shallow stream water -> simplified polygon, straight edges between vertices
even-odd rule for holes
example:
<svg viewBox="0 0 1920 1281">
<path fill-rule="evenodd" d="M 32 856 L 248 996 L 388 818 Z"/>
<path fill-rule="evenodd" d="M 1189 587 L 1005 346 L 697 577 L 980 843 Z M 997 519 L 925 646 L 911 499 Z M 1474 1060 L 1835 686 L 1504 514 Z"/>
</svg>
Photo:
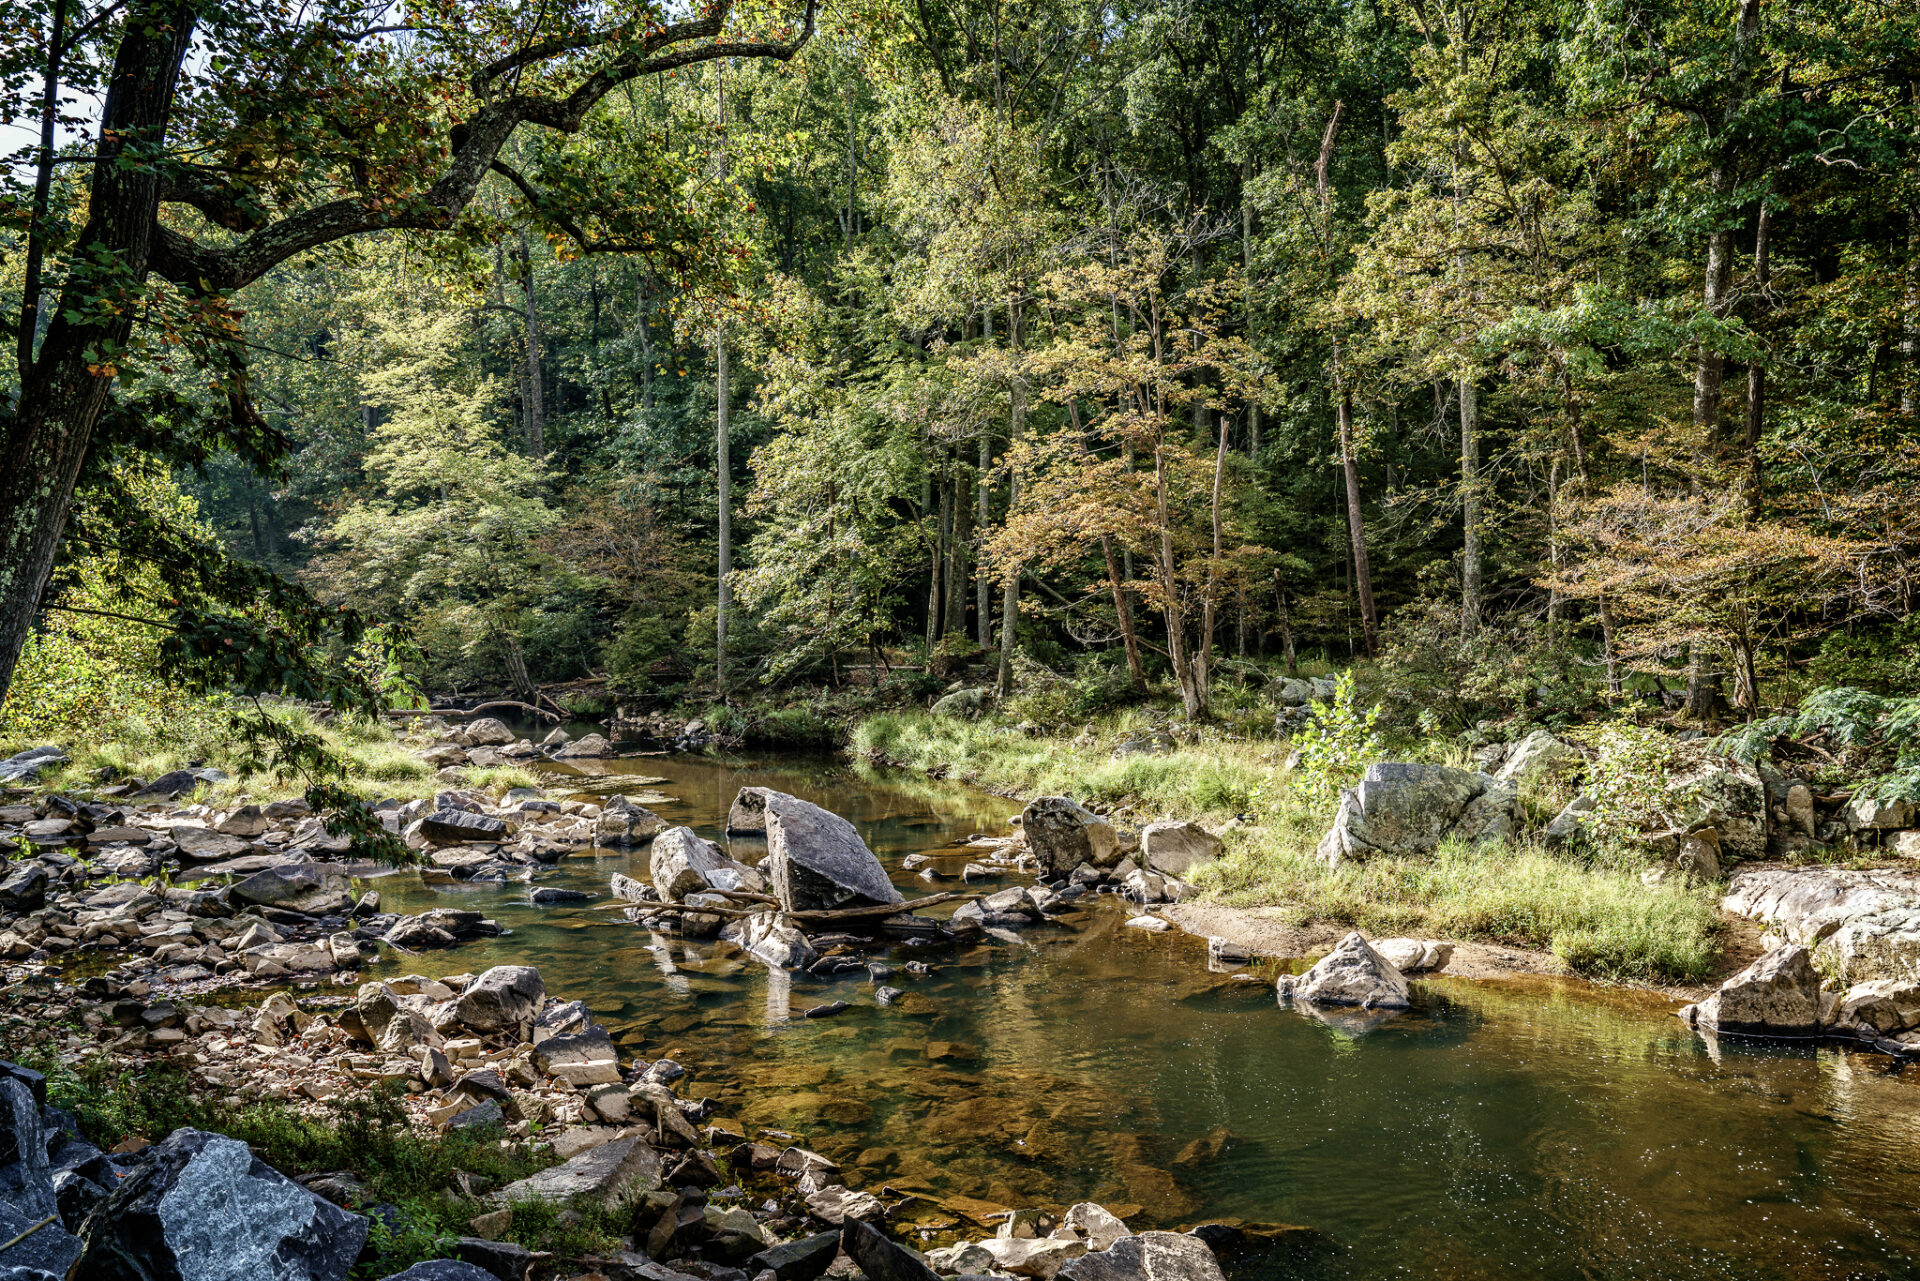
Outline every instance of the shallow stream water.
<svg viewBox="0 0 1920 1281">
<path fill-rule="evenodd" d="M 538 965 L 552 994 L 583 999 L 630 1053 L 674 1058 L 694 1073 L 684 1094 L 716 1098 L 719 1118 L 786 1133 L 842 1162 L 849 1187 L 921 1193 L 929 1222 L 952 1224 L 1000 1207 L 1101 1201 L 1139 1227 L 1225 1218 L 1300 1226 L 1263 1271 L 1307 1278 L 1851 1278 L 1920 1276 L 1920 1078 L 1877 1058 L 1826 1048 L 1701 1043 L 1657 996 L 1547 980 L 1418 982 L 1417 1009 L 1364 1031 L 1278 1007 L 1271 985 L 1208 972 L 1203 939 L 1124 928 L 1121 903 L 1103 898 L 1057 925 L 960 949 L 896 946 L 888 958 L 905 999 L 881 1008 L 866 974 L 829 981 L 787 975 L 628 923 L 604 896 L 611 872 L 646 877 L 645 848 L 575 854 L 537 883 L 598 891 L 600 900 L 576 907 L 531 907 L 526 885 L 426 885 L 409 872 L 379 881 L 385 910 L 478 907 L 513 933 L 416 958 L 403 968 L 441 975 L 509 962 Z M 852 820 L 910 898 L 940 890 L 899 867 L 907 854 L 947 852 L 936 865 L 958 872 L 969 833 L 1005 832 L 1015 804 L 968 790 L 819 759 L 766 757 L 749 764 L 670 755 L 580 764 L 591 771 L 663 777 L 656 813 L 723 842 L 726 810 L 740 785 L 769 785 L 824 805 Z M 838 999 L 855 1007 L 833 1018 L 802 1019 L 799 1012 Z M 734 856 L 753 862 L 765 847 L 736 839 Z M 898 969 L 913 958 L 934 968 L 918 981 Z"/>
</svg>

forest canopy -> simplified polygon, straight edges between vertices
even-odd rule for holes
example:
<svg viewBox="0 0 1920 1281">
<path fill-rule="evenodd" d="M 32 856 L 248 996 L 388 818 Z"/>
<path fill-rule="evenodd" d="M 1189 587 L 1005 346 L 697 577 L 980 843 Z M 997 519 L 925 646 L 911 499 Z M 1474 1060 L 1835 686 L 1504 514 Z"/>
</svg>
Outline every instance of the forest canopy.
<svg viewBox="0 0 1920 1281">
<path fill-rule="evenodd" d="M 44 689 L 51 646 L 80 644 L 110 616 L 173 632 L 172 654 L 254 692 L 324 692 L 323 667 L 366 690 L 517 691 L 590 676 L 642 697 L 719 697 L 911 667 L 930 696 L 964 670 L 1006 699 L 1032 680 L 1074 680 L 1095 703 L 1165 686 L 1196 720 L 1235 665 L 1376 659 L 1408 721 L 1462 727 L 1531 706 L 1574 712 L 1637 695 L 1694 718 L 1759 714 L 1826 684 L 1910 693 L 1920 356 L 1920 11 L 1900 0 L 1376 0 L 1154 0 L 1122 6 L 958 0 L 696 6 L 120 4 L 9 4 L 10 161 L 4 201 L 7 400 L 0 474 L 0 680 Z"/>
</svg>

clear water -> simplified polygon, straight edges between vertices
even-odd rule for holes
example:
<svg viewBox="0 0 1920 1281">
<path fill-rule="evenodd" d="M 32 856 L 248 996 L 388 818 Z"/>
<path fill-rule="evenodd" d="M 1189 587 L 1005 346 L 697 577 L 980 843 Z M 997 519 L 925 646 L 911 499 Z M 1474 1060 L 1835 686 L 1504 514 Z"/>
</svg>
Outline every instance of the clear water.
<svg viewBox="0 0 1920 1281">
<path fill-rule="evenodd" d="M 695 1073 L 688 1094 L 716 1098 L 721 1118 L 788 1133 L 843 1162 L 849 1186 L 921 1193 L 928 1226 L 959 1226 L 990 1208 L 1097 1200 L 1128 1213 L 1135 1227 L 1227 1218 L 1301 1226 L 1267 1270 L 1303 1278 L 1852 1278 L 1920 1276 L 1920 1095 L 1914 1078 L 1883 1059 L 1827 1049 L 1700 1044 L 1659 997 L 1546 981 L 1421 983 L 1418 1009 L 1358 1035 L 1277 1006 L 1270 984 L 1208 973 L 1201 939 L 1125 929 L 1119 904 L 1103 900 L 1062 924 L 957 951 L 896 946 L 887 960 L 925 959 L 935 973 L 887 980 L 909 994 L 893 1007 L 876 1006 L 866 974 L 829 981 L 789 976 L 631 925 L 604 904 L 535 909 L 524 886 L 427 886 L 401 873 L 379 883 L 388 910 L 475 906 L 512 927 L 512 936 L 424 956 L 406 967 L 447 974 L 505 962 L 538 964 L 552 993 L 583 998 L 630 1052 L 676 1059 Z M 963 789 L 803 758 L 731 765 L 696 757 L 654 757 L 591 766 L 669 778 L 659 813 L 717 840 L 737 787 L 764 784 L 811 799 L 852 819 L 909 897 L 938 890 L 898 866 L 906 854 L 948 851 L 939 865 L 958 871 L 956 844 L 975 831 L 1004 832 L 1014 804 Z M 645 850 L 577 854 L 538 882 L 604 892 L 610 872 L 645 875 Z M 838 999 L 856 1007 L 831 1019 L 799 1019 L 800 1010 Z M 753 843 L 735 841 L 736 857 L 759 858 Z"/>
</svg>

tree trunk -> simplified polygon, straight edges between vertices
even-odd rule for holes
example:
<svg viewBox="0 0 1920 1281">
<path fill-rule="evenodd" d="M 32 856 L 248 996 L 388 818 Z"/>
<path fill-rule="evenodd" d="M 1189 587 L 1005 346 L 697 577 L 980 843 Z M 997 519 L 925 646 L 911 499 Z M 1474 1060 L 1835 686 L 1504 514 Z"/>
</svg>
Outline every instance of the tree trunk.
<svg viewBox="0 0 1920 1281">
<path fill-rule="evenodd" d="M 953 531 L 948 548 L 945 598 L 947 614 L 945 631 L 963 638 L 967 635 L 966 619 L 968 588 L 967 576 L 968 554 L 973 532 L 971 526 L 972 506 L 965 476 L 956 470 L 952 483 Z"/>
<path fill-rule="evenodd" d="M 1187 652 L 1183 609 L 1178 595 L 1164 449 L 1155 448 L 1156 512 L 1159 529 L 1159 568 L 1170 663 L 1181 691 L 1184 715 L 1190 720 L 1203 719 L 1207 710 L 1205 685 L 1195 681 L 1193 667 Z"/>
<path fill-rule="evenodd" d="M 125 349 L 136 308 L 122 307 L 105 316 L 89 302 L 99 279 L 69 277 L 31 370 L 22 370 L 21 399 L 0 430 L 0 695 L 5 693 L 35 619 L 68 516 L 74 487 L 114 376 L 92 353 Z M 103 105 L 85 224 L 76 239 L 73 257 L 113 263 L 135 286 L 147 276 L 158 215 L 160 172 L 154 165 L 122 162 L 123 152 L 154 146 L 164 135 L 176 97 L 179 69 L 195 29 L 196 9 L 185 5 L 144 5 L 128 14 Z"/>
<path fill-rule="evenodd" d="M 1195 658 L 1195 680 L 1204 690 L 1209 681 L 1219 589 L 1219 576 L 1223 547 L 1221 504 L 1229 419 L 1222 413 L 1219 417 L 1215 465 L 1210 503 L 1212 555 L 1206 576 L 1206 594 L 1203 601 L 1201 634 Z"/>
<path fill-rule="evenodd" d="M 1765 388 L 1766 373 L 1763 363 L 1756 361 L 1748 365 L 1744 452 L 1745 468 L 1744 485 L 1749 513 L 1757 514 L 1761 494 L 1762 472 L 1759 448 L 1764 422 Z M 1756 224 L 1754 268 L 1756 291 L 1760 306 L 1764 307 L 1770 286 L 1770 232 L 1771 210 L 1764 196 L 1760 203 Z"/>
<path fill-rule="evenodd" d="M 1111 536 L 1102 534 L 1101 542 L 1118 624 L 1121 631 L 1130 673 L 1137 690 L 1143 694 L 1146 689 L 1146 680 L 1134 628 L 1131 607 L 1115 556 Z"/>
<path fill-rule="evenodd" d="M 1920 208 L 1908 212 L 1906 286 L 1902 346 L 1905 379 L 1902 391 L 1901 409 L 1908 415 L 1920 414 Z"/>
<path fill-rule="evenodd" d="M 1479 630 L 1482 590 L 1481 507 L 1477 397 L 1477 388 L 1471 375 L 1459 379 L 1463 521 L 1461 636 L 1463 640 L 1472 638 Z"/>
<path fill-rule="evenodd" d="M 716 635 L 716 684 L 724 695 L 726 679 L 728 620 L 731 603 L 730 583 L 732 539 L 730 501 L 730 377 L 726 330 L 723 324 L 716 337 L 716 391 L 717 507 L 718 541 Z"/>
<path fill-rule="evenodd" d="M 1281 632 L 1286 672 L 1290 674 L 1297 673 L 1297 655 L 1287 599 L 1280 570 L 1276 568 L 1273 572 L 1277 612 L 1277 622 Z"/>
<path fill-rule="evenodd" d="M 1603 651 L 1609 691 L 1612 696 L 1619 697 L 1623 691 L 1616 645 L 1614 622 L 1610 605 L 1605 596 L 1601 596 L 1597 604 L 1602 631 Z"/>
<path fill-rule="evenodd" d="M 1340 346 L 1336 339 L 1333 351 L 1337 404 L 1337 430 L 1344 476 L 1353 561 L 1366 651 L 1370 657 L 1378 653 L 1379 641 L 1362 513 L 1360 484 L 1354 454 L 1351 393 L 1347 391 L 1340 365 Z"/>
<path fill-rule="evenodd" d="M 524 231 L 519 234 L 519 254 L 522 271 L 521 285 L 525 327 L 524 418 L 523 425 L 526 449 L 529 456 L 536 459 L 544 456 L 544 408 L 543 338 L 534 289 L 533 272 L 528 241 Z"/>
<path fill-rule="evenodd" d="M 991 432 L 983 426 L 978 444 L 976 537 L 985 538 L 991 521 L 989 474 L 991 469 Z M 991 583 L 977 549 L 973 559 L 976 578 L 976 631 L 978 643 L 983 650 L 991 646 Z M 990 307 L 982 313 L 983 339 L 986 346 L 991 347 L 993 338 L 993 318 Z"/>
<path fill-rule="evenodd" d="M 1003 586 L 1000 650 L 997 684 L 998 697 L 1004 701 L 1012 692 L 1012 660 L 1016 640 L 1019 600 L 1020 565 L 1016 563 L 1008 567 Z M 1016 374 L 1010 398 L 1009 453 L 1016 449 L 1023 437 L 1026 411 L 1026 389 L 1023 380 Z M 1009 463 L 1009 518 L 1020 500 L 1021 482 L 1019 466 Z M 1009 308 L 1009 348 L 1017 352 L 1020 342 L 1020 317 L 1017 304 Z"/>
<path fill-rule="evenodd" d="M 929 655 L 942 634 L 944 621 L 942 586 L 943 575 L 951 544 L 954 500 L 953 485 L 950 478 L 943 478 L 938 487 L 938 506 L 936 511 L 930 465 L 923 481 L 923 515 L 934 516 L 936 521 L 931 553 L 925 636 Z"/>
</svg>

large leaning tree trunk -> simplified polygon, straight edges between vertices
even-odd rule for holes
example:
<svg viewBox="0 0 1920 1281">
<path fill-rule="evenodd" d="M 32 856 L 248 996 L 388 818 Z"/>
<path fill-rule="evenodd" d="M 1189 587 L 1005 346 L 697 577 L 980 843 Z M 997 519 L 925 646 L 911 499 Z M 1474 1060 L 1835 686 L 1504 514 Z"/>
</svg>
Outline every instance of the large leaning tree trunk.
<svg viewBox="0 0 1920 1281">
<path fill-rule="evenodd" d="M 652 25 L 619 1 L 595 12 L 605 25 L 543 40 L 482 40 L 495 22 L 519 33 L 536 29 L 534 14 L 475 10 L 473 28 L 442 53 L 453 63 L 477 46 L 509 49 L 439 96 L 447 109 L 419 109 L 426 96 L 381 92 L 369 69 L 401 67 L 381 74 L 413 75 L 409 60 L 359 54 L 389 36 L 354 13 L 329 13 L 312 21 L 263 4 L 208 10 L 199 5 L 135 0 L 115 21 L 87 23 L 88 53 L 112 67 L 108 90 L 90 142 L 93 161 L 83 203 L 89 216 L 66 255 L 57 305 L 45 309 L 31 289 L 13 320 L 22 331 L 18 406 L 0 422 L 0 697 L 5 694 L 49 579 L 81 470 L 114 382 L 139 336 L 134 323 L 152 277 L 219 322 L 210 326 L 231 413 L 248 416 L 243 348 L 226 298 L 283 262 L 318 246 L 377 230 L 449 231 L 491 171 L 517 187 L 536 217 L 572 236 L 582 252 L 643 252 L 643 238 L 609 234 L 609 224 L 573 217 L 564 200 L 500 161 L 501 149 L 522 124 L 572 134 L 607 93 L 637 77 L 721 57 L 791 57 L 813 33 L 814 0 L 793 17 L 787 41 L 723 39 L 732 0 L 718 0 L 690 20 Z M 360 95 L 352 104 L 363 113 L 346 124 L 319 115 L 337 134 L 316 139 L 301 129 L 261 132 L 257 116 L 212 121 L 223 91 L 248 88 L 256 112 L 309 110 L 320 97 Z M 375 175 L 365 157 L 375 138 L 430 139 L 431 166 L 392 165 Z M 27 280 L 39 282 L 47 262 L 44 202 L 37 202 L 40 217 L 30 229 Z M 194 138 L 177 138 L 175 113 L 188 78 L 197 107 Z M 76 61 L 76 39 L 47 32 L 49 88 L 61 55 Z M 195 240 L 187 216 L 161 220 L 167 205 L 194 210 L 222 234 Z M 284 72 L 276 81 L 222 86 L 219 76 L 255 74 L 260 59 Z M 195 41 L 238 49 L 245 57 L 187 59 Z M 50 133 L 38 154 L 43 177 L 57 161 Z M 36 353 L 32 339 L 40 309 L 52 314 Z M 309 186 L 289 193 L 288 172 L 316 174 Z"/>
</svg>

